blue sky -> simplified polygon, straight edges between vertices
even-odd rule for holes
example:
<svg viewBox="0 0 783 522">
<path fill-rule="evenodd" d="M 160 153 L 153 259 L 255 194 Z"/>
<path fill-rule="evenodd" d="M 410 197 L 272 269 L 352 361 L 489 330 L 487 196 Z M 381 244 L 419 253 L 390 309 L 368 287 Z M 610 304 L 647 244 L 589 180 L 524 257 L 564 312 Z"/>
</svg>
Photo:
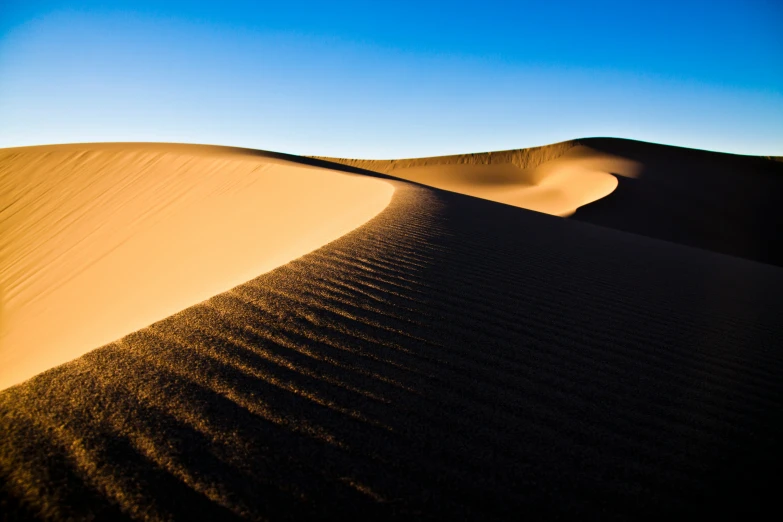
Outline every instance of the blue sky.
<svg viewBox="0 0 783 522">
<path fill-rule="evenodd" d="M 614 136 L 738 153 L 783 155 L 783 4 L 777 0 L 714 1 L 468 2 L 257 2 L 226 0 L 220 2 L 72 1 L 0 0 L 0 147 L 87 141 L 164 141 L 224 144 L 303 154 L 367 157 L 404 157 L 519 148 L 590 136 Z"/>
</svg>

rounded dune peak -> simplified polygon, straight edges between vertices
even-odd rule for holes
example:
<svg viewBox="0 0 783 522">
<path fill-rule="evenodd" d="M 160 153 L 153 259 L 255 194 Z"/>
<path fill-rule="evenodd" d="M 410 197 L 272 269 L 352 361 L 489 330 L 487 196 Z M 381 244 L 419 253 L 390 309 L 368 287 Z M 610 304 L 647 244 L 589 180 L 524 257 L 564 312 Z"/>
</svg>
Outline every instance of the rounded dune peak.
<svg viewBox="0 0 783 522">
<path fill-rule="evenodd" d="M 0 149 L 0 185 L 3 198 L 0 214 L 0 388 L 8 387 L 233 287 L 322 246 L 371 219 L 389 203 L 394 188 L 380 179 L 299 164 L 256 151 L 220 147 L 158 144 L 84 144 Z"/>
</svg>

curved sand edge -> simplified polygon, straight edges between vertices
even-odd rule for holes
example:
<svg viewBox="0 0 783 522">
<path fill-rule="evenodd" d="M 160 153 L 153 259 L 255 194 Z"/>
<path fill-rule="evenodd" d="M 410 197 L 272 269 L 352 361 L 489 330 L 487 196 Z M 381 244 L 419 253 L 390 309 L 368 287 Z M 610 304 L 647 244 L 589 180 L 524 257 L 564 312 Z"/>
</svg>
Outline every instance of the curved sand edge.
<svg viewBox="0 0 783 522">
<path fill-rule="evenodd" d="M 308 253 L 365 223 L 388 206 L 395 188 L 382 180 L 303 165 L 239 149 L 205 146 L 151 144 L 88 144 L 0 149 L 0 193 L 4 194 L 0 219 L 0 390 L 137 330 Z"/>
<path fill-rule="evenodd" d="M 612 174 L 619 171 L 632 176 L 639 170 L 638 166 L 621 158 L 591 150 L 575 140 L 542 147 L 497 152 L 399 160 L 358 160 L 327 158 L 319 158 L 386 174 L 443 189 L 553 215 L 566 216 L 573 214 L 578 208 L 611 194 L 618 185 L 618 179 Z"/>
</svg>

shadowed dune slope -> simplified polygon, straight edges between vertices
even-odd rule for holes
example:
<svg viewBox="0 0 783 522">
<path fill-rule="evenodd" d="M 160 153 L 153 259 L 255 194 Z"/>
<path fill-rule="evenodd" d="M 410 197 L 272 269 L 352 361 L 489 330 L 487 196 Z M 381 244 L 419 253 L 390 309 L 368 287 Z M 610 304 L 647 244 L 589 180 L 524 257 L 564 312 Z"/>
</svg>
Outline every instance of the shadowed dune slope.
<svg viewBox="0 0 783 522">
<path fill-rule="evenodd" d="M 619 184 L 612 196 L 579 209 L 573 219 L 777 265 L 783 267 L 783 214 L 780 203 L 783 196 L 783 163 L 760 157 L 734 155 L 617 139 L 597 138 L 579 141 L 599 153 L 621 157 L 643 166 L 635 177 L 618 173 Z"/>
<path fill-rule="evenodd" d="M 392 187 L 384 181 L 286 161 L 277 155 L 222 147 L 163 144 L 80 144 L 0 149 L 0 389 L 15 384 L 246 281 L 334 240 L 374 216 L 391 200 Z"/>
<path fill-rule="evenodd" d="M 360 516 L 365 519 L 518 519 L 525 515 L 548 519 L 659 520 L 667 516 L 753 516 L 776 498 L 783 437 L 782 327 L 783 269 L 394 180 L 392 203 L 371 221 L 328 245 L 218 296 L 0 393 L 0 509 L 12 517 L 131 519 L 304 519 Z"/>
<path fill-rule="evenodd" d="M 588 138 L 528 149 L 464 155 L 395 160 L 365 160 L 331 159 L 336 162 L 383 173 L 456 192 L 643 235 L 772 264 L 783 266 L 783 213 L 778 208 L 783 192 L 783 165 L 779 159 L 725 154 L 612 138 Z"/>
</svg>

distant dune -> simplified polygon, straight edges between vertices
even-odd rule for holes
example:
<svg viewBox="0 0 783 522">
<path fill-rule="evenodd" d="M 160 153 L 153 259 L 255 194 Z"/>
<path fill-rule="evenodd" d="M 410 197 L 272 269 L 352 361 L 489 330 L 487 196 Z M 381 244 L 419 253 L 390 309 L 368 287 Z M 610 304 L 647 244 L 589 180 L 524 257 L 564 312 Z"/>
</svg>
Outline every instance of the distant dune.
<svg viewBox="0 0 783 522">
<path fill-rule="evenodd" d="M 783 214 L 780 210 L 780 196 L 783 192 L 783 164 L 774 157 L 741 156 L 610 138 L 588 138 L 528 149 L 464 155 L 395 160 L 359 160 L 332 158 L 323 159 L 366 169 L 456 192 L 616 229 L 777 265 L 783 265 Z"/>
<path fill-rule="evenodd" d="M 475 154 L 396 160 L 356 160 L 333 158 L 318 158 L 390 175 L 431 186 L 559 216 L 568 216 L 581 206 L 590 203 L 611 193 L 617 185 L 617 179 L 608 172 L 617 170 L 634 171 L 636 165 L 608 155 L 586 154 L 586 149 L 574 141 L 536 148 Z"/>
<path fill-rule="evenodd" d="M 748 158 L 624 141 L 594 139 L 520 151 L 392 162 L 330 161 L 235 149 L 117 144 L 0 150 L 3 285 L 30 281 L 27 295 L 74 306 L 70 316 L 50 315 L 33 300 L 16 314 L 34 314 L 20 334 L 72 330 L 85 335 L 109 322 L 118 338 L 121 330 L 101 308 L 128 292 L 143 309 L 167 314 L 159 300 L 198 289 L 172 307 L 191 306 L 0 392 L 0 513 L 10 519 L 81 520 L 354 520 L 578 520 L 757 519 L 777 506 L 783 453 L 783 267 L 757 262 L 765 245 L 776 248 L 780 164 L 763 158 Z M 77 292 L 59 294 L 58 284 L 74 273 L 98 274 L 94 267 L 121 248 L 127 252 Z M 516 207 L 524 203 L 555 214 L 575 212 L 568 220 Z M 192 263 L 214 251 L 218 259 L 196 271 Z M 0 347 L 25 357 L 25 344 Z"/>
<path fill-rule="evenodd" d="M 0 389 L 26 379 L 246 281 L 334 240 L 374 216 L 390 201 L 392 189 L 388 182 L 293 163 L 246 150 L 203 146 L 137 144 L 90 144 L 0 149 L 0 187 L 4 207 L 0 216 Z"/>
</svg>

